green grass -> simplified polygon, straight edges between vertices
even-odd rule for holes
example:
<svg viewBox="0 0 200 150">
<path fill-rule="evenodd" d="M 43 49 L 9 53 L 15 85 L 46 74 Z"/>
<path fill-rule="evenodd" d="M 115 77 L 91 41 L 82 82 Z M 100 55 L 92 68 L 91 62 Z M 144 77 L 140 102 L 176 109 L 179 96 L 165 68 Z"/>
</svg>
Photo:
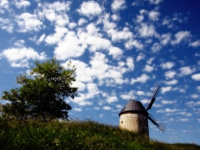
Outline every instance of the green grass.
<svg viewBox="0 0 200 150">
<path fill-rule="evenodd" d="M 117 127 L 101 124 L 90 120 L 84 121 L 78 121 L 60 122 L 58 121 L 44 122 L 29 120 L 25 121 L 7 120 L 0 119 L 0 149 L 4 150 L 8 149 L 21 150 L 80 150 L 200 150 L 200 146 L 192 144 L 171 144 L 155 141 L 149 140 L 142 136 L 129 132 L 130 131 L 121 130 Z"/>
</svg>

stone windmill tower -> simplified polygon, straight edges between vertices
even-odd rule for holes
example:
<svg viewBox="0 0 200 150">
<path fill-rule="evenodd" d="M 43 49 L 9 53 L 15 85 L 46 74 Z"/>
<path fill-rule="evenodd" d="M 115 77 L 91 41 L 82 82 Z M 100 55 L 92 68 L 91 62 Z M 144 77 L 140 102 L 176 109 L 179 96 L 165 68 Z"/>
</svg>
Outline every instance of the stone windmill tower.
<svg viewBox="0 0 200 150">
<path fill-rule="evenodd" d="M 149 137 L 148 120 L 148 119 L 162 131 L 164 132 L 165 130 L 165 126 L 153 118 L 153 116 L 148 113 L 148 110 L 151 109 L 152 106 L 155 100 L 157 94 L 160 88 L 159 85 L 155 90 L 153 94 L 151 99 L 147 105 L 146 110 L 144 107 L 141 103 L 141 102 L 134 100 L 130 100 L 121 111 L 119 114 L 120 118 L 119 123 L 119 127 L 123 129 L 127 129 L 127 130 L 135 132 L 146 136 Z"/>
</svg>

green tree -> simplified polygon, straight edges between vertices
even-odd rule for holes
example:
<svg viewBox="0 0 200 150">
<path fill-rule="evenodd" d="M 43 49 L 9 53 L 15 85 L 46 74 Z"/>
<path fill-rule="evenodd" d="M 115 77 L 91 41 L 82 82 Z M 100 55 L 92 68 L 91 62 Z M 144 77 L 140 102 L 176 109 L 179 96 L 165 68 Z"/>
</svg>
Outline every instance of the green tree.
<svg viewBox="0 0 200 150">
<path fill-rule="evenodd" d="M 35 67 L 31 69 L 29 79 L 27 74 L 17 77 L 17 83 L 21 85 L 19 88 L 12 89 L 9 91 L 4 91 L 1 99 L 8 100 L 12 103 L 3 106 L 3 117 L 13 118 L 18 119 L 25 119 L 30 118 L 34 119 L 39 118 L 46 121 L 49 120 L 59 118 L 67 120 L 68 116 L 68 112 L 71 108 L 69 104 L 68 104 L 63 100 L 67 97 L 74 98 L 77 94 L 77 88 L 70 85 L 75 81 L 75 66 L 71 67 L 70 62 L 68 65 L 68 69 L 64 69 L 55 58 L 50 60 L 42 63 L 36 62 Z"/>
<path fill-rule="evenodd" d="M 3 105 L 1 103 L 0 105 L 0 117 L 1 117 L 3 109 Z"/>
</svg>

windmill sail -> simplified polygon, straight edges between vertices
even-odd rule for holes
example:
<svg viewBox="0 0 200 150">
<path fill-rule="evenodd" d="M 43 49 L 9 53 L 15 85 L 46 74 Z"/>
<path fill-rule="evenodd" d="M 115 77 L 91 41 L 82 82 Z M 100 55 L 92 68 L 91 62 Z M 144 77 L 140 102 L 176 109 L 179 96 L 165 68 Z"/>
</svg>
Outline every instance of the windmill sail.
<svg viewBox="0 0 200 150">
<path fill-rule="evenodd" d="M 149 113 L 148 118 L 152 123 L 158 127 L 158 129 L 162 131 L 163 132 L 164 132 L 166 127 L 161 123 L 159 123 L 161 122 L 157 120 L 150 114 Z"/>
<path fill-rule="evenodd" d="M 160 87 L 159 85 L 158 88 L 157 86 L 154 90 L 154 94 L 153 92 L 151 99 L 147 105 L 146 110 L 146 111 L 151 109 L 152 106 L 159 91 Z"/>
</svg>

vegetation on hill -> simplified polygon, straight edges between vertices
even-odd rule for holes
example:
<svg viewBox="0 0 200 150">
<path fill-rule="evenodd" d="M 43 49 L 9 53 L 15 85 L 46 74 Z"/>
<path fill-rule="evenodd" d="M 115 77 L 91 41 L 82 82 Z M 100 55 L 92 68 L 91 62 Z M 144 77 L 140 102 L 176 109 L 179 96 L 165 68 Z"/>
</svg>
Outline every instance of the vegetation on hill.
<svg viewBox="0 0 200 150">
<path fill-rule="evenodd" d="M 148 140 L 144 137 L 125 130 L 121 130 L 117 127 L 101 124 L 90 120 L 86 121 L 65 121 L 61 122 L 59 121 L 55 121 L 43 122 L 35 120 L 24 120 L 26 121 L 9 120 L 0 118 L 0 149 L 5 150 L 9 149 L 22 150 L 55 150 L 53 149 L 60 150 L 199 150 L 200 146 L 192 144 L 170 144 L 157 141 Z"/>
</svg>

